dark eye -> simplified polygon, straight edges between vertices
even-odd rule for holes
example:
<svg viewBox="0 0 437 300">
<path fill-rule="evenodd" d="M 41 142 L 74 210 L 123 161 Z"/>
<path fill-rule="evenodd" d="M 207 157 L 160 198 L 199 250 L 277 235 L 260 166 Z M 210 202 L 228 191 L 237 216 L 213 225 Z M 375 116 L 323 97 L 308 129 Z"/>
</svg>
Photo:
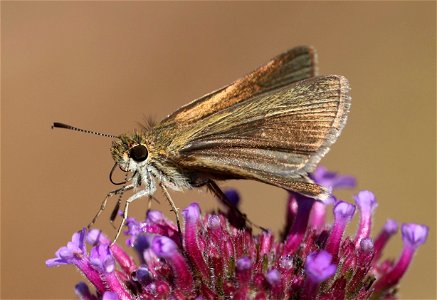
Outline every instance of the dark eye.
<svg viewBox="0 0 437 300">
<path fill-rule="evenodd" d="M 138 145 L 130 149 L 129 154 L 129 155 L 133 160 L 137 162 L 141 162 L 147 159 L 148 155 L 148 151 L 146 147 L 142 145 Z"/>
</svg>

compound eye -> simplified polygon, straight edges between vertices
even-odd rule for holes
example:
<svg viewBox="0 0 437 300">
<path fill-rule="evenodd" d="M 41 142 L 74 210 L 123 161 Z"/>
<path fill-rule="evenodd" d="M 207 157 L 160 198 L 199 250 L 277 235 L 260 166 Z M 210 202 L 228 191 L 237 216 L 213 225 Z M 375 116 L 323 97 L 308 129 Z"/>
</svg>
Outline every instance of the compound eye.
<svg viewBox="0 0 437 300">
<path fill-rule="evenodd" d="M 141 162 L 147 159 L 148 155 L 148 151 L 146 147 L 143 145 L 138 145 L 130 149 L 129 154 L 129 155 L 133 160 L 137 162 Z"/>
</svg>

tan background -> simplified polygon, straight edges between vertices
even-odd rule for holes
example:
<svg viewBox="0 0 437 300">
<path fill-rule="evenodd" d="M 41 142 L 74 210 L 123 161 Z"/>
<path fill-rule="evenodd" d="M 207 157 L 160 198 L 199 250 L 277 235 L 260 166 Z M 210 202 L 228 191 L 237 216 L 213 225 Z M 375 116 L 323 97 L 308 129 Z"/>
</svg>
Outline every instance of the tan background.
<svg viewBox="0 0 437 300">
<path fill-rule="evenodd" d="M 79 229 L 88 223 L 106 192 L 112 189 L 108 176 L 112 161 L 109 151 L 111 139 L 59 130 L 50 130 L 51 121 L 61 121 L 85 128 L 117 134 L 132 130 L 146 115 L 158 120 L 190 100 L 233 81 L 286 49 L 302 44 L 311 44 L 318 48 L 321 74 L 344 74 L 351 81 L 353 102 L 349 121 L 341 137 L 323 162 L 327 167 L 357 176 L 360 188 L 375 191 L 379 202 L 374 224 L 375 234 L 388 217 L 401 221 L 425 223 L 431 227 L 429 241 L 419 252 L 403 281 L 400 296 L 405 299 L 435 299 L 436 228 L 435 159 L 435 53 L 435 3 L 249 3 L 123 3 L 119 2 L 81 3 L 48 3 L 2 2 L 2 135 L 1 254 L 1 298 L 74 298 L 73 287 L 82 277 L 70 266 L 48 269 L 43 263 Z M 284 220 L 285 191 L 255 182 L 227 182 L 221 186 L 238 186 L 244 198 L 243 209 L 257 223 L 279 230 Z M 199 201 L 204 211 L 218 204 L 202 190 L 172 194 L 182 208 L 190 201 Z M 388 249 L 387 256 L 398 257 L 401 249 L 401 240 L 398 234 Z M 132 208 L 132 215 L 142 218 L 147 201 L 139 201 Z M 98 224 L 112 235 L 114 231 L 107 223 L 107 213 Z M 343 199 L 351 201 L 356 190 L 339 193 Z M 159 208 L 168 211 L 168 206 L 164 201 Z"/>
</svg>

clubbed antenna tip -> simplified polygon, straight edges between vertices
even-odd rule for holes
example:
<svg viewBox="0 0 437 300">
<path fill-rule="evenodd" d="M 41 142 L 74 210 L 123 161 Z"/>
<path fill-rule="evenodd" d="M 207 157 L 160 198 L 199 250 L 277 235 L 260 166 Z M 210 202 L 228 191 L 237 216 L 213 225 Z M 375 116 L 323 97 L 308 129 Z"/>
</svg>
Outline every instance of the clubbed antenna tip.
<svg viewBox="0 0 437 300">
<path fill-rule="evenodd" d="M 95 131 L 87 130 L 76 127 L 66 124 L 58 122 L 54 122 L 52 126 L 51 127 L 52 129 L 56 128 L 60 128 L 78 131 L 81 132 L 93 134 L 106 137 L 117 138 L 117 136 L 109 134 L 97 132 Z"/>
</svg>

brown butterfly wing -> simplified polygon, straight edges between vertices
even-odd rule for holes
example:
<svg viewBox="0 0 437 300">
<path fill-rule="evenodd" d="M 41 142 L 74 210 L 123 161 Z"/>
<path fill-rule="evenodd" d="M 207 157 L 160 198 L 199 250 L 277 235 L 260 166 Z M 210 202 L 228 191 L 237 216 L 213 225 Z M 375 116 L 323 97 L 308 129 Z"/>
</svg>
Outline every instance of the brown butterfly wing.
<svg viewBox="0 0 437 300">
<path fill-rule="evenodd" d="M 254 96 L 289 84 L 295 82 L 315 76 L 317 72 L 316 62 L 317 58 L 316 52 L 314 48 L 309 46 L 299 46 L 279 55 L 266 64 L 251 73 L 227 86 L 201 97 L 182 107 L 161 121 L 161 124 L 166 125 L 172 124 L 174 126 L 183 127 L 187 123 L 192 123 L 204 118 L 218 111 L 225 109 Z"/>
<path fill-rule="evenodd" d="M 319 198 L 326 196 L 326 191 L 311 182 L 307 177 L 307 173 L 312 171 L 336 140 L 344 126 L 350 106 L 349 87 L 348 82 L 344 77 L 331 75 L 313 78 L 298 82 L 251 98 L 205 117 L 174 140 L 172 149 L 179 149 L 178 155 L 173 158 L 181 166 L 188 170 L 204 174 L 214 174 L 219 178 L 244 178 L 257 180 Z"/>
</svg>

